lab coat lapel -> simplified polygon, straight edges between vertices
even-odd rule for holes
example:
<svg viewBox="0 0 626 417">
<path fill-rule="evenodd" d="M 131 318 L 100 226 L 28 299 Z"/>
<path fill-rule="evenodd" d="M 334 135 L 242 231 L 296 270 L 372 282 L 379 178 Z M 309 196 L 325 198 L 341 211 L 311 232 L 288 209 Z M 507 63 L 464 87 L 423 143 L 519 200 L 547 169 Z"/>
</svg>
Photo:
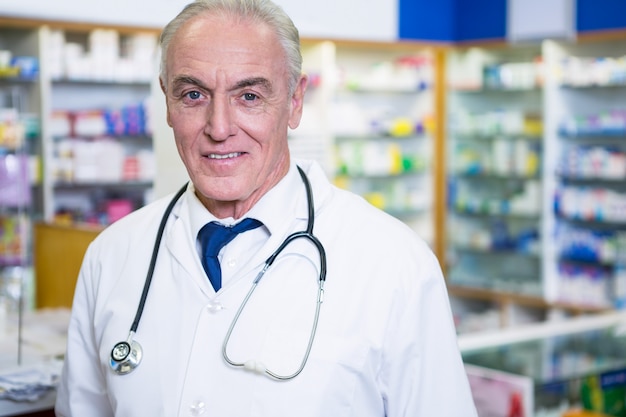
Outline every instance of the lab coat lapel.
<svg viewBox="0 0 626 417">
<path fill-rule="evenodd" d="M 231 282 L 235 282 L 246 276 L 250 276 L 251 280 L 253 278 L 252 274 L 258 272 L 264 263 L 281 244 L 290 231 L 290 230 L 294 228 L 294 221 L 286 222 L 284 227 L 279 231 L 272 234 L 267 241 L 257 253 L 251 255 L 249 260 L 237 275 L 233 278 Z"/>
<path fill-rule="evenodd" d="M 292 199 L 286 203 L 282 201 L 280 205 L 281 209 L 276 213 L 276 203 L 275 199 L 280 196 L 271 195 L 272 192 L 257 204 L 269 205 L 269 208 L 261 208 L 260 212 L 270 212 L 272 216 L 278 216 L 281 220 L 272 222 L 272 227 L 269 228 L 271 234 L 269 238 L 258 253 L 250 255 L 250 260 L 233 281 L 233 282 L 249 274 L 254 270 L 258 270 L 265 262 L 280 246 L 289 235 L 297 231 L 306 229 L 307 214 L 308 208 L 304 184 L 298 184 L 300 188 L 296 189 Z M 251 213 L 253 218 L 255 213 Z"/>
<path fill-rule="evenodd" d="M 169 229 L 167 229 L 165 239 L 165 250 L 169 251 L 173 263 L 172 268 L 181 270 L 186 272 L 185 279 L 190 279 L 197 284 L 204 294 L 210 297 L 214 295 L 207 280 L 205 278 L 203 269 L 195 246 L 195 242 L 189 235 L 190 228 L 187 220 L 184 214 L 187 210 L 184 196 L 182 202 L 178 207 L 174 215 L 173 223 Z"/>
</svg>

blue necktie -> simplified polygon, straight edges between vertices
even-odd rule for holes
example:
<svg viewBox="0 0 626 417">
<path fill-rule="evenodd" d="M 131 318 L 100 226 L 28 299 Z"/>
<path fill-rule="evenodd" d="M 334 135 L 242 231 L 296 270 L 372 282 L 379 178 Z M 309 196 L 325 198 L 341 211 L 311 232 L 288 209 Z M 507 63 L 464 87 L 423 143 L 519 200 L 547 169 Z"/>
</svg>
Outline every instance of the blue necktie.
<svg viewBox="0 0 626 417">
<path fill-rule="evenodd" d="M 213 287 L 216 292 L 221 288 L 221 269 L 218 258 L 218 254 L 222 248 L 232 240 L 240 233 L 259 227 L 263 224 L 255 219 L 247 218 L 233 226 L 225 226 L 216 222 L 212 222 L 208 223 L 202 227 L 198 234 L 198 238 L 201 244 L 202 252 L 201 262 L 206 272 Z"/>
</svg>

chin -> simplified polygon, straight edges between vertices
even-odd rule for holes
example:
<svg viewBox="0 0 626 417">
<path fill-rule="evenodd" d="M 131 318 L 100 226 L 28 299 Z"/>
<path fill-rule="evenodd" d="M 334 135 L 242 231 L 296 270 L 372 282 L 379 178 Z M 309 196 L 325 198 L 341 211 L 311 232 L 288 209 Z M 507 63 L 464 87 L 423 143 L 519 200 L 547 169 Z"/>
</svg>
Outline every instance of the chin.
<svg viewBox="0 0 626 417">
<path fill-rule="evenodd" d="M 223 182 L 223 184 L 218 184 L 222 181 L 209 180 L 211 184 L 204 186 L 200 182 L 200 186 L 196 186 L 196 193 L 201 200 L 208 200 L 220 202 L 232 202 L 242 200 L 242 193 L 238 192 L 238 187 L 236 187 L 230 182 Z"/>
</svg>

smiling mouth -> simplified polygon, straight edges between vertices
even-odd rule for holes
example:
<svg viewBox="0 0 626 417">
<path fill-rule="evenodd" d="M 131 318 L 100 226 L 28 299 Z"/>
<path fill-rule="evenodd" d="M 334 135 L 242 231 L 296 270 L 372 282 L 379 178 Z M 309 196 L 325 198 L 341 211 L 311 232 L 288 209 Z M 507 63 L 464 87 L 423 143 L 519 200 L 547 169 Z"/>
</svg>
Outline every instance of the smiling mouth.
<svg viewBox="0 0 626 417">
<path fill-rule="evenodd" d="M 234 153 L 224 154 L 209 154 L 208 157 L 210 159 L 228 159 L 235 158 L 242 155 L 244 153 L 240 152 L 232 152 Z"/>
</svg>

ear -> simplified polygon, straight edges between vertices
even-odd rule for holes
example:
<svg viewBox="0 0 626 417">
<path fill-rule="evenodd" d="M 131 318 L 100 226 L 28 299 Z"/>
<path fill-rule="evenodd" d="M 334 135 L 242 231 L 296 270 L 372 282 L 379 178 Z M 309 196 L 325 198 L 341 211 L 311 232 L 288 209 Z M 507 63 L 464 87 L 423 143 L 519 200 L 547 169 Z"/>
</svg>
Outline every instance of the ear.
<svg viewBox="0 0 626 417">
<path fill-rule="evenodd" d="M 159 82 L 161 89 L 163 92 L 165 97 L 166 109 L 166 117 L 168 126 L 172 127 L 171 118 L 170 120 L 169 104 L 167 98 L 167 92 L 166 87 L 162 78 L 160 76 L 159 78 Z"/>
<path fill-rule="evenodd" d="M 300 122 L 302 114 L 303 108 L 304 98 L 306 90 L 308 79 L 308 75 L 302 74 L 297 83 L 291 98 L 290 109 L 290 116 L 288 126 L 292 129 L 297 128 Z"/>
</svg>

